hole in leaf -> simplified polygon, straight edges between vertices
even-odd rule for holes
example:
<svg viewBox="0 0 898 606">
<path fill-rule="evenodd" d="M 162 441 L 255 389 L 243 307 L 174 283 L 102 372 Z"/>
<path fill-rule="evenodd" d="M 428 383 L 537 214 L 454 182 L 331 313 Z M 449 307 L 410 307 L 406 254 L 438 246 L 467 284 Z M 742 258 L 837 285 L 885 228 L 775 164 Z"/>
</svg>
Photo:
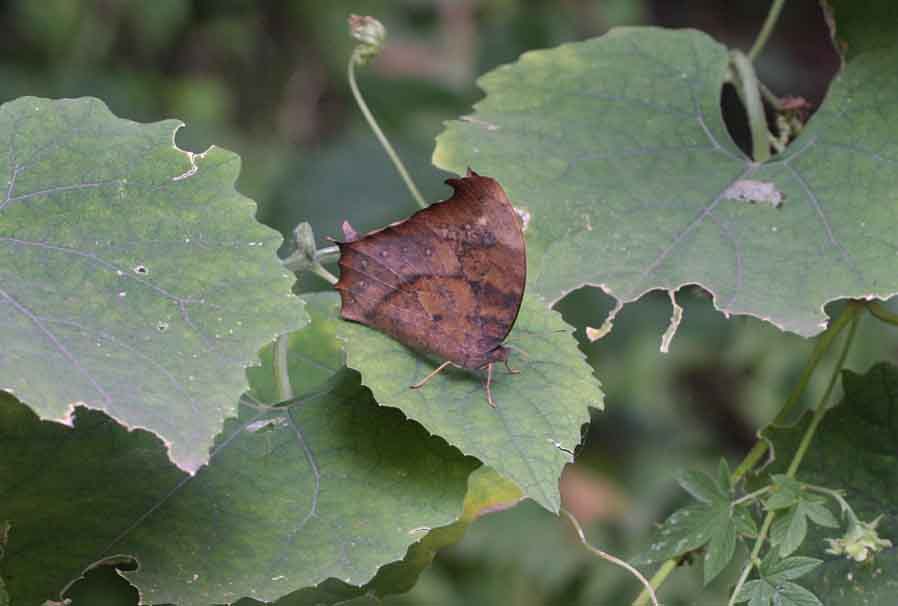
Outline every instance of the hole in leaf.
<svg viewBox="0 0 898 606">
<path fill-rule="evenodd" d="M 137 589 L 116 571 L 134 571 L 138 567 L 136 559 L 124 556 L 120 556 L 95 565 L 85 572 L 84 576 L 71 585 L 64 597 L 71 601 L 71 606 L 88 606 L 100 604 L 136 605 L 140 599 Z"/>
</svg>

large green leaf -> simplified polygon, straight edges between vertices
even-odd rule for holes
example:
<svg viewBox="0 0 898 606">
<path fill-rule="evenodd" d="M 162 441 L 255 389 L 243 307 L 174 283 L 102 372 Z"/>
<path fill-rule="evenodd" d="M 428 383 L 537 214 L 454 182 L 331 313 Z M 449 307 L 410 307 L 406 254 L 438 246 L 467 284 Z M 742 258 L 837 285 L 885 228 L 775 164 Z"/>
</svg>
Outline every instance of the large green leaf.
<svg viewBox="0 0 898 606">
<path fill-rule="evenodd" d="M 847 372 L 843 374 L 845 397 L 840 405 L 828 413 L 821 423 L 798 472 L 798 479 L 803 482 L 846 491 L 845 497 L 863 523 L 884 515 L 877 528 L 880 536 L 898 545 L 898 417 L 898 368 L 888 364 L 879 364 L 863 375 Z M 898 565 L 894 547 L 871 556 L 866 562 L 860 563 L 826 552 L 828 545 L 824 538 L 837 538 L 841 531 L 810 526 L 801 553 L 823 559 L 824 563 L 811 574 L 801 579 L 801 583 L 826 602 L 845 606 L 893 606 L 898 588 Z M 777 458 L 772 471 L 784 470 L 788 465 L 810 420 L 806 418 L 795 428 L 768 430 Z M 829 602 L 827 596 L 838 600 Z"/>
<path fill-rule="evenodd" d="M 434 163 L 458 173 L 469 166 L 502 182 L 513 202 L 529 211 L 528 248 L 530 288 L 552 301 L 585 284 L 600 286 L 624 305 L 653 289 L 675 290 L 686 284 L 700 284 L 714 295 L 716 307 L 730 314 L 751 314 L 808 337 L 819 332 L 827 320 L 822 307 L 834 298 L 888 296 L 898 291 L 898 274 L 893 270 L 898 251 L 892 231 L 898 220 L 894 183 L 898 177 L 898 91 L 897 50 L 859 55 L 833 83 L 827 99 L 796 141 L 770 162 L 759 166 L 743 155 L 730 140 L 720 114 L 719 99 L 728 69 L 728 50 L 701 32 L 623 27 L 597 39 L 524 54 L 517 63 L 499 68 L 479 80 L 486 93 L 473 116 L 451 123 L 437 141 Z M 749 203 L 736 194 L 751 181 L 785 197 L 778 207 L 766 202 Z"/>
<path fill-rule="evenodd" d="M 139 587 L 146 603 L 172 602 L 182 606 L 228 603 L 245 595 L 268 602 L 331 577 L 358 586 L 370 581 L 381 565 L 402 559 L 409 545 L 423 538 L 428 530 L 455 522 L 462 512 L 467 477 L 477 464 L 393 409 L 377 406 L 355 372 L 344 369 L 334 378 L 342 354 L 329 322 L 316 322 L 291 337 L 287 360 L 298 401 L 288 408 L 270 408 L 248 398 L 218 436 L 209 464 L 191 477 L 170 464 L 161 440 L 143 430 L 128 431 L 100 412 L 78 407 L 72 428 L 41 420 L 6 394 L 0 395 L 0 441 L 5 455 L 0 459 L 0 520 L 11 520 L 10 542 L 0 568 L 15 606 L 35 604 L 53 596 L 92 563 L 117 555 L 135 556 L 141 568 L 124 574 Z M 267 399 L 275 391 L 269 351 L 262 353 L 267 365 L 250 373 L 256 399 Z"/>
<path fill-rule="evenodd" d="M 236 412 L 237 397 L 246 387 L 244 368 L 254 360 L 259 347 L 278 333 L 301 325 L 306 320 L 297 300 L 288 295 L 293 278 L 281 268 L 274 253 L 282 238 L 253 219 L 255 204 L 233 189 L 240 165 L 236 155 L 213 147 L 201 156 L 182 151 L 172 144 L 178 121 L 140 124 L 117 118 L 97 99 L 59 100 L 24 98 L 0 106 L 0 163 L 7 172 L 0 210 L 0 389 L 11 391 L 45 419 L 69 422 L 76 403 L 104 411 L 127 426 L 150 429 L 164 439 L 176 464 L 192 472 L 208 459 L 209 450 L 224 418 Z"/>
<path fill-rule="evenodd" d="M 348 366 L 358 370 L 380 404 L 397 407 L 432 433 L 441 436 L 465 453 L 476 457 L 519 486 L 524 494 L 552 511 L 560 509 L 558 479 L 565 464 L 572 460 L 573 450 L 580 442 L 582 426 L 589 421 L 588 406 L 601 407 L 603 398 L 599 383 L 570 334 L 572 329 L 538 297 L 526 295 L 518 317 L 506 343 L 519 349 L 510 360 L 521 374 L 510 375 L 498 366 L 493 373 L 492 392 L 497 407 L 489 407 L 484 390 L 482 374 L 453 368 L 443 371 L 420 389 L 410 390 L 410 385 L 422 379 L 439 363 L 414 352 L 395 340 L 363 325 L 339 320 L 337 334 L 344 343 Z"/>
<path fill-rule="evenodd" d="M 472 472 L 468 479 L 468 490 L 465 496 L 463 513 L 456 521 L 447 526 L 430 530 L 421 540 L 411 546 L 402 561 L 390 563 L 380 569 L 372 580 L 362 587 L 352 586 L 332 578 L 313 588 L 305 588 L 278 601 L 278 606 L 320 606 L 332 604 L 355 603 L 350 600 L 367 596 L 385 597 L 389 595 L 405 593 L 413 588 L 420 575 L 430 565 L 438 551 L 459 541 L 473 522 L 484 515 L 508 508 L 520 501 L 521 494 L 517 486 L 500 476 L 490 468 L 482 466 Z M 238 606 L 245 606 L 255 602 L 247 600 Z"/>
</svg>

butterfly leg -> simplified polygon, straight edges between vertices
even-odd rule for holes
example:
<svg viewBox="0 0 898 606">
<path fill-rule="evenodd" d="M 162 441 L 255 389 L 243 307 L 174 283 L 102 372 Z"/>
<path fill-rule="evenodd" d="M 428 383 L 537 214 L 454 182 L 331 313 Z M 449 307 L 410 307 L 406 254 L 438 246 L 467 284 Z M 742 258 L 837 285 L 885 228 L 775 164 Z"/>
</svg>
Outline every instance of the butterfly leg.
<svg viewBox="0 0 898 606">
<path fill-rule="evenodd" d="M 485 385 L 485 390 L 487 398 L 488 403 L 491 407 L 496 408 L 496 405 L 493 399 L 491 391 L 492 371 L 493 363 L 489 363 L 487 366 L 487 377 Z"/>
<path fill-rule="evenodd" d="M 420 381 L 410 386 L 411 389 L 417 389 L 424 386 L 426 383 L 452 363 L 451 361 L 446 361 L 439 366 Z"/>
<path fill-rule="evenodd" d="M 520 374 L 521 370 L 511 368 L 507 360 L 505 360 L 504 363 L 507 370 L 509 374 Z"/>
</svg>

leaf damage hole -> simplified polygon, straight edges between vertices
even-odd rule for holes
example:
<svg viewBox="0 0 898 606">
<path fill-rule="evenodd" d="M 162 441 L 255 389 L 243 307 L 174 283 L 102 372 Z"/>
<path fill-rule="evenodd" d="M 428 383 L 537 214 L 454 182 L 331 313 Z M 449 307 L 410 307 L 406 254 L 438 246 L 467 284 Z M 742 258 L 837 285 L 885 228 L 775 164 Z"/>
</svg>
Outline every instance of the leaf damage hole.
<svg viewBox="0 0 898 606">
<path fill-rule="evenodd" d="M 769 204 L 774 208 L 780 208 L 784 202 L 785 195 L 777 189 L 774 183 L 765 181 L 749 180 L 737 180 L 724 191 L 723 198 L 729 200 L 745 202 L 752 204 L 757 203 L 764 203 Z"/>
<path fill-rule="evenodd" d="M 148 268 L 144 265 L 143 264 L 139 264 L 133 268 L 133 270 L 136 274 L 143 275 L 147 275 L 149 272 Z"/>
<path fill-rule="evenodd" d="M 170 326 L 168 322 L 163 321 L 159 321 L 156 327 L 159 332 L 166 332 Z"/>
</svg>

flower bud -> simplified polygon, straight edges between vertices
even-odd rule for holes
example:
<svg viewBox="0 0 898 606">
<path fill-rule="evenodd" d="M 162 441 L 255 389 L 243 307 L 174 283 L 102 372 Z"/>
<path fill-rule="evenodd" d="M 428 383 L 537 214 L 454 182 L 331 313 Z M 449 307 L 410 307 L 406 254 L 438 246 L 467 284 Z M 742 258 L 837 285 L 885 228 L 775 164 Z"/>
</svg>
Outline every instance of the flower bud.
<svg viewBox="0 0 898 606">
<path fill-rule="evenodd" d="M 826 539 L 830 546 L 826 552 L 835 555 L 842 555 L 857 562 L 865 562 L 872 554 L 892 546 L 891 540 L 880 538 L 876 529 L 883 515 L 881 515 L 870 522 L 864 522 L 857 520 L 850 524 L 849 528 L 844 536 L 838 539 Z"/>
</svg>

